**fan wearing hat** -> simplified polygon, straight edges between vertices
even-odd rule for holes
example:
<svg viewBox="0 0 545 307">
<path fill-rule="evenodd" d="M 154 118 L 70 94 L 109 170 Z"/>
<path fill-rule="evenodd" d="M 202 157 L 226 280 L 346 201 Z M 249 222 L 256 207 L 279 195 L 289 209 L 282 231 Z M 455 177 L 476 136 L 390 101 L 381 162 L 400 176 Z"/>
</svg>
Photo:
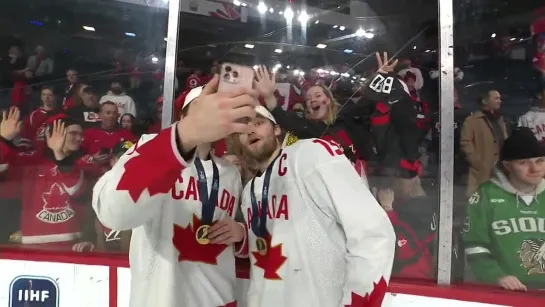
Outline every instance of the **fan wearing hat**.
<svg viewBox="0 0 545 307">
<path fill-rule="evenodd" d="M 543 289 L 545 285 L 545 178 L 545 148 L 538 141 L 529 128 L 523 127 L 514 130 L 511 136 L 506 139 L 501 150 L 501 158 L 492 175 L 491 179 L 486 182 L 470 197 L 467 209 L 467 226 L 464 238 L 466 248 L 465 252 L 471 269 L 479 281 L 499 285 L 506 290 L 525 291 L 532 288 Z"/>
<path fill-rule="evenodd" d="M 235 255 L 243 250 L 239 244 L 245 240 L 245 225 L 234 221 L 242 189 L 240 173 L 236 166 L 211 154 L 212 143 L 232 133 L 248 131 L 248 125 L 239 122 L 240 118 L 255 117 L 256 94 L 249 90 L 226 93 L 216 93 L 219 80 L 217 75 L 204 87 L 198 87 L 187 93 L 183 102 L 181 120 L 156 134 L 146 134 L 118 160 L 116 164 L 95 184 L 93 196 L 93 207 L 102 225 L 116 231 L 133 230 L 130 247 L 132 284 L 130 307 L 147 306 L 177 307 L 182 303 L 187 307 L 218 306 L 236 306 L 235 293 L 236 276 L 235 271 Z M 217 231 L 210 230 L 214 224 Z"/>
<path fill-rule="evenodd" d="M 4 113 L 2 122 L 0 126 L 0 154 L 1 164 L 8 164 L 10 168 L 17 169 L 17 173 L 24 174 L 21 184 L 22 205 L 21 230 L 21 244 L 47 245 L 49 247 L 70 247 L 76 251 L 91 250 L 94 244 L 83 240 L 82 225 L 86 210 L 84 204 L 80 202 L 79 197 L 85 192 L 84 175 L 79 162 L 82 155 L 80 151 L 82 140 L 82 127 L 80 123 L 62 114 L 52 117 L 48 121 L 49 126 L 46 132 L 46 149 L 18 154 L 15 153 L 12 141 L 21 131 L 20 111 L 13 107 L 9 112 Z"/>
</svg>

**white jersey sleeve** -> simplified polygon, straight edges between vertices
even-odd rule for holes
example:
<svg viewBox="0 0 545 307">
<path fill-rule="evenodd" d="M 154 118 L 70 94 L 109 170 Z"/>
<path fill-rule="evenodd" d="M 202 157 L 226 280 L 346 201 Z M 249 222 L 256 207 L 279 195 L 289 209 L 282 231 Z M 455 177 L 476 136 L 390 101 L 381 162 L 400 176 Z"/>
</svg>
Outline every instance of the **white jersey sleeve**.
<svg viewBox="0 0 545 307">
<path fill-rule="evenodd" d="M 170 190 L 184 168 L 188 166 L 187 162 L 183 159 L 177 148 L 175 124 L 156 135 L 143 135 L 138 142 L 123 155 L 112 169 L 99 179 L 94 187 L 92 204 L 98 218 L 102 224 L 109 228 L 117 230 L 129 230 L 142 225 L 160 214 L 165 201 L 170 199 Z"/>
<path fill-rule="evenodd" d="M 375 199 L 368 188 L 362 181 L 347 158 L 345 157 L 341 146 L 321 139 L 315 139 L 305 145 L 298 152 L 301 156 L 297 158 L 297 170 L 300 177 L 313 202 L 330 218 L 340 224 L 346 237 L 346 277 L 345 281 L 343 303 L 349 306 L 379 306 L 385 295 L 393 264 L 395 249 L 395 234 L 388 216 Z"/>
<path fill-rule="evenodd" d="M 518 124 L 519 127 L 526 127 L 531 129 L 537 139 L 542 142 L 545 140 L 545 109 L 534 107 L 527 112 L 523 115 L 519 117 Z"/>
</svg>

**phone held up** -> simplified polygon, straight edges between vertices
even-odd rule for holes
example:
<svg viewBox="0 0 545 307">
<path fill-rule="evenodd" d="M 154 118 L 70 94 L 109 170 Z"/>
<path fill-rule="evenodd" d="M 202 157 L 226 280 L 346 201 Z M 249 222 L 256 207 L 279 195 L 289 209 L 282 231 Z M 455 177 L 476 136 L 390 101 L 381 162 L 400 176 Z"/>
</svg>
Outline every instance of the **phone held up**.
<svg viewBox="0 0 545 307">
<path fill-rule="evenodd" d="M 231 92 L 237 90 L 241 88 L 251 90 L 253 86 L 254 74 L 254 70 L 250 67 L 234 64 L 228 63 L 224 63 L 221 68 L 220 75 L 220 79 L 218 88 L 218 92 Z"/>
</svg>

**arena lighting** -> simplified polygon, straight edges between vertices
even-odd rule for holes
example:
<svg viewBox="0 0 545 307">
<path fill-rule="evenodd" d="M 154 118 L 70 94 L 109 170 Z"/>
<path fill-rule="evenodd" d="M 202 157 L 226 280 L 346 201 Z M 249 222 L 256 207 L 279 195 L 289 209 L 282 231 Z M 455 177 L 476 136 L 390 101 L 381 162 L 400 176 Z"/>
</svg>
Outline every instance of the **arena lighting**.
<svg viewBox="0 0 545 307">
<path fill-rule="evenodd" d="M 366 38 L 371 39 L 374 37 L 374 33 L 370 32 L 366 32 L 365 35 Z"/>
<path fill-rule="evenodd" d="M 491 36 L 493 38 L 497 37 L 496 36 L 496 33 L 492 33 Z"/>
<path fill-rule="evenodd" d="M 327 45 L 323 44 L 317 44 L 317 46 L 316 47 L 320 49 L 323 49 L 327 47 Z"/>
<path fill-rule="evenodd" d="M 357 35 L 355 36 L 361 37 L 365 35 L 367 33 L 361 28 L 357 30 L 355 34 Z"/>
<path fill-rule="evenodd" d="M 278 69 L 282 67 L 283 66 L 279 63 L 278 63 L 273 67 L 277 69 Z"/>
<path fill-rule="evenodd" d="M 152 56 L 151 59 L 152 63 L 158 63 L 159 59 L 155 56 Z"/>
<path fill-rule="evenodd" d="M 125 35 L 131 37 L 136 37 L 136 34 L 131 32 L 125 32 Z"/>
<path fill-rule="evenodd" d="M 282 49 L 275 49 L 274 52 L 276 53 L 280 53 L 278 54 L 282 53 Z"/>
<path fill-rule="evenodd" d="M 264 14 L 267 10 L 267 9 L 266 5 L 262 2 L 259 2 L 258 7 L 257 5 L 257 9 L 260 14 Z"/>
<path fill-rule="evenodd" d="M 353 50 L 349 49 L 344 49 L 343 52 L 349 54 L 353 53 Z"/>
<path fill-rule="evenodd" d="M 333 28 L 338 28 L 338 25 L 334 25 Z"/>
<path fill-rule="evenodd" d="M 333 76 L 339 75 L 339 73 L 335 71 L 330 71 L 330 73 L 329 74 Z"/>
<path fill-rule="evenodd" d="M 242 3 L 242 6 L 245 7 L 248 5 L 246 3 Z"/>
<path fill-rule="evenodd" d="M 95 28 L 91 26 L 82 26 L 83 29 L 87 31 L 93 31 L 94 33 L 95 29 Z"/>
<path fill-rule="evenodd" d="M 244 47 L 249 49 L 253 49 L 254 47 L 254 45 L 252 44 L 245 44 L 245 46 Z"/>
<path fill-rule="evenodd" d="M 237 0 L 233 0 L 233 4 L 237 6 L 240 6 L 241 4 L 241 2 Z"/>
<path fill-rule="evenodd" d="M 341 26 L 340 25 L 339 30 L 344 31 L 345 29 L 345 27 L 344 26 Z"/>
<path fill-rule="evenodd" d="M 258 65 L 254 65 L 253 68 L 255 70 L 256 70 L 260 67 Z"/>
<path fill-rule="evenodd" d="M 509 39 L 511 40 L 509 41 L 515 41 L 517 39 L 513 37 Z"/>
<path fill-rule="evenodd" d="M 317 69 L 316 73 L 317 72 L 319 74 L 326 72 L 322 69 Z"/>
<path fill-rule="evenodd" d="M 367 79 L 365 78 L 360 78 L 361 81 L 365 81 Z"/>
<path fill-rule="evenodd" d="M 349 78 L 351 76 L 347 73 L 341 73 L 341 76 L 347 78 Z"/>
<path fill-rule="evenodd" d="M 297 69 L 293 71 L 294 76 L 295 75 L 299 75 L 299 69 L 298 71 Z"/>
<path fill-rule="evenodd" d="M 302 11 L 299 16 L 298 19 L 301 24 L 306 24 L 310 18 L 310 16 L 305 12 L 307 11 Z"/>
<path fill-rule="evenodd" d="M 305 74 L 305 72 L 304 71 L 300 71 L 299 74 L 300 76 L 304 76 Z"/>
<path fill-rule="evenodd" d="M 271 7 L 269 10 L 270 13 L 274 13 L 274 9 Z"/>
<path fill-rule="evenodd" d="M 319 20 L 317 20 L 316 19 L 315 24 L 318 24 L 319 22 Z"/>
<path fill-rule="evenodd" d="M 166 36 L 164 39 L 165 43 L 167 40 Z"/>
<path fill-rule="evenodd" d="M 293 10 L 292 9 L 288 7 L 289 8 L 286 8 L 284 12 L 284 16 L 286 20 L 291 20 L 293 18 L 294 14 Z"/>
<path fill-rule="evenodd" d="M 413 50 L 416 50 L 417 48 L 417 46 L 413 46 Z"/>
<path fill-rule="evenodd" d="M 292 67 L 289 65 L 287 65 L 286 68 L 289 69 Z"/>
<path fill-rule="evenodd" d="M 355 76 L 351 77 L 355 80 L 358 78 Z"/>
</svg>

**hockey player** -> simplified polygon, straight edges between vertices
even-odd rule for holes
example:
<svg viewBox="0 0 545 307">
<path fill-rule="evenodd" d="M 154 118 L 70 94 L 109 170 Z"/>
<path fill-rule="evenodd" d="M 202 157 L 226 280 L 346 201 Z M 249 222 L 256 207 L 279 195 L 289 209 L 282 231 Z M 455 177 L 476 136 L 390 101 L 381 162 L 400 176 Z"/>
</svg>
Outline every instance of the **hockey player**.
<svg viewBox="0 0 545 307">
<path fill-rule="evenodd" d="M 252 266 L 248 296 L 248 307 L 293 307 L 310 306 L 333 307 L 345 306 L 358 307 L 381 306 L 386 291 L 392 268 L 395 245 L 395 234 L 387 215 L 361 180 L 338 144 L 320 139 L 304 139 L 282 149 L 279 137 L 282 133 L 274 118 L 263 106 L 257 106 L 258 116 L 249 122 L 251 132 L 239 134 L 238 139 L 246 157 L 254 160 L 261 172 L 245 186 L 242 197 L 241 208 L 247 223 L 249 252 Z M 256 91 L 261 92 L 260 87 L 266 86 L 268 75 L 257 73 Z"/>
<path fill-rule="evenodd" d="M 240 175 L 235 165 L 210 155 L 211 142 L 225 137 L 234 132 L 248 132 L 249 126 L 237 122 L 238 118 L 255 117 L 255 95 L 251 92 L 215 93 L 219 79 L 216 75 L 205 88 L 196 88 L 187 96 L 184 111 L 180 121 L 156 135 L 143 135 L 139 142 L 125 153 L 111 170 L 94 185 L 93 206 L 101 223 L 107 227 L 119 231 L 133 229 L 130 250 L 131 273 L 132 277 L 130 306 L 193 307 L 235 307 L 235 249 L 232 243 L 241 242 L 245 236 L 244 226 L 233 220 L 239 199 L 241 184 Z M 213 240 L 208 237 L 209 228 L 220 218 L 227 231 Z"/>
<path fill-rule="evenodd" d="M 501 153 L 501 159 L 491 179 L 483 184 L 479 188 L 471 197 L 467 209 L 468 227 L 464 233 L 465 251 L 471 269 L 480 282 L 499 284 L 503 289 L 523 291 L 531 288 L 545 289 L 545 217 L 545 148 L 537 140 L 529 128 L 516 128 L 510 137 L 505 140 Z"/>
</svg>

